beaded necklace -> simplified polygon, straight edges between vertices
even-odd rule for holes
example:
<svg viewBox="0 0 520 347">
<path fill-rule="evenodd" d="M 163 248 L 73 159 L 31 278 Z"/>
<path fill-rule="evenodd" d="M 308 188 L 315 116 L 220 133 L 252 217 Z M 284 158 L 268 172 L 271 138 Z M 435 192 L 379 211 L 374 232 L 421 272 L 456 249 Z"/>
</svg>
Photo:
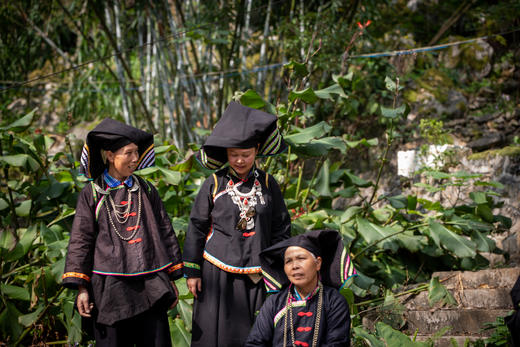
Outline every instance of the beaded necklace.
<svg viewBox="0 0 520 347">
<path fill-rule="evenodd" d="M 134 183 L 128 191 L 127 204 L 116 204 L 110 194 L 110 190 L 104 190 L 96 184 L 94 186 L 97 192 L 107 197 L 103 203 L 106 208 L 109 222 L 116 234 L 121 240 L 126 241 L 133 239 L 137 232 L 140 224 L 141 216 L 141 208 L 142 202 L 140 186 L 138 181 L 134 176 Z M 124 224 L 127 222 L 130 215 L 130 211 L 132 202 L 132 193 L 136 191 L 137 192 L 138 198 L 138 208 L 136 225 L 132 227 L 133 231 L 129 237 L 122 236 L 115 224 L 109 207 L 111 206 L 118 224 Z M 109 203 L 107 203 L 107 199 Z"/>
<path fill-rule="evenodd" d="M 292 342 L 291 346 L 295 346 L 295 340 L 293 319 L 292 308 L 292 296 L 290 288 L 287 296 L 286 313 L 284 323 L 284 339 L 283 346 L 287 346 L 287 329 L 288 331 L 287 323 L 288 319 L 287 316 L 289 316 L 290 326 L 289 328 Z M 320 325 L 322 311 L 323 299 L 323 286 L 321 282 L 322 281 L 318 281 L 318 301 L 317 308 L 316 317 L 313 334 L 312 347 L 317 347 L 318 336 Z"/>
</svg>

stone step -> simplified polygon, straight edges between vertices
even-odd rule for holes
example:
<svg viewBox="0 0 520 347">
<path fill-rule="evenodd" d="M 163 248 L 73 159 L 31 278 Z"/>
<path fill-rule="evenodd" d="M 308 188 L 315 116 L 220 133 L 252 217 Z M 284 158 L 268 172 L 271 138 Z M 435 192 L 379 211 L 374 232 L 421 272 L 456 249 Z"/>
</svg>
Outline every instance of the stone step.
<svg viewBox="0 0 520 347">
<path fill-rule="evenodd" d="M 458 289 L 451 289 L 449 291 L 457 302 L 456 308 L 460 310 L 465 309 L 513 309 L 510 293 L 511 288 L 503 288 L 487 289 L 483 288 L 475 289 L 460 288 Z M 440 308 L 442 302 L 436 303 L 432 308 L 429 304 L 428 299 L 428 292 L 425 291 L 418 294 L 414 297 L 409 299 L 405 304 L 406 309 L 411 310 L 429 310 L 433 308 Z"/>
<path fill-rule="evenodd" d="M 473 272 L 469 271 L 463 271 L 437 272 L 433 273 L 432 277 L 439 277 L 439 279 L 446 288 L 451 289 L 463 288 L 478 289 L 508 288 L 510 291 L 520 274 L 520 268 L 504 268 L 500 269 L 490 269 Z"/>
<path fill-rule="evenodd" d="M 496 321 L 496 317 L 509 315 L 510 310 L 506 309 L 443 309 L 441 310 L 414 310 L 406 311 L 404 315 L 408 323 L 407 329 L 408 333 L 412 334 L 416 331 L 423 335 L 432 334 L 447 326 L 451 327 L 449 334 L 459 335 L 463 336 L 467 335 L 486 334 L 480 331 L 484 326 L 484 324 Z"/>
</svg>

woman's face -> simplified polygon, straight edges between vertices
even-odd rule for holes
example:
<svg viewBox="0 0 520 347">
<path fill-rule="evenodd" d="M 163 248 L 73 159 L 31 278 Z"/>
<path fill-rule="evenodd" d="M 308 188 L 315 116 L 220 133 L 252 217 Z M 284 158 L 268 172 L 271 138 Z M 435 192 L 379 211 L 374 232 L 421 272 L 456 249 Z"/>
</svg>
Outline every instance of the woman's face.
<svg viewBox="0 0 520 347">
<path fill-rule="evenodd" d="M 314 255 L 304 248 L 296 246 L 291 246 L 286 249 L 284 257 L 284 270 L 291 283 L 302 293 L 309 293 L 314 289 L 317 284 L 318 272 L 320 270 L 322 261 L 321 257 L 315 257 Z"/>
<path fill-rule="evenodd" d="M 131 175 L 132 175 L 136 168 L 139 158 L 138 147 L 135 143 L 131 143 L 113 152 L 109 151 L 106 152 L 107 159 L 109 162 L 109 174 L 113 177 L 117 179 L 122 182 Z"/>
<path fill-rule="evenodd" d="M 251 148 L 244 149 L 238 148 L 227 148 L 227 155 L 230 166 L 232 167 L 240 178 L 245 179 L 253 166 L 256 157 L 257 151 L 256 146 Z"/>
</svg>

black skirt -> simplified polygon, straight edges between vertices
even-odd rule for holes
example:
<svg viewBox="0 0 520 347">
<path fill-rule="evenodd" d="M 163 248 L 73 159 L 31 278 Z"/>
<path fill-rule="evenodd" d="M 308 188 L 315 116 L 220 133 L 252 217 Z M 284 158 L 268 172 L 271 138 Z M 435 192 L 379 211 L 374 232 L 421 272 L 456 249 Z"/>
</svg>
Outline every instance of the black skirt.
<svg viewBox="0 0 520 347">
<path fill-rule="evenodd" d="M 246 275 L 240 275 L 226 272 L 204 260 L 202 267 L 202 291 L 194 302 L 193 317 L 192 346 L 210 347 L 214 346 L 226 347 L 243 346 L 255 319 L 256 315 L 260 309 L 265 298 L 265 292 L 262 280 L 256 284 Z"/>
</svg>

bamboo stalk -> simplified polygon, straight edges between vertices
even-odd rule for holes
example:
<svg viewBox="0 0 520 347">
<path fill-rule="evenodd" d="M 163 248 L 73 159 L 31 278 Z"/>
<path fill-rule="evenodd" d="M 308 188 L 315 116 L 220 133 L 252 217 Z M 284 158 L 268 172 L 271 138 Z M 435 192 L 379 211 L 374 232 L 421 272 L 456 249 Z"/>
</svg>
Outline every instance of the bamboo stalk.
<svg viewBox="0 0 520 347">
<path fill-rule="evenodd" d="M 267 42 L 269 34 L 269 25 L 272 8 L 272 0 L 269 0 L 267 5 L 266 16 L 264 23 L 263 34 L 263 39 L 260 50 L 260 65 L 266 65 L 266 52 Z M 265 90 L 264 85 L 265 75 L 265 71 L 262 70 L 258 72 L 257 83 L 257 88 L 258 90 L 262 89 L 261 95 L 265 97 Z"/>
</svg>

